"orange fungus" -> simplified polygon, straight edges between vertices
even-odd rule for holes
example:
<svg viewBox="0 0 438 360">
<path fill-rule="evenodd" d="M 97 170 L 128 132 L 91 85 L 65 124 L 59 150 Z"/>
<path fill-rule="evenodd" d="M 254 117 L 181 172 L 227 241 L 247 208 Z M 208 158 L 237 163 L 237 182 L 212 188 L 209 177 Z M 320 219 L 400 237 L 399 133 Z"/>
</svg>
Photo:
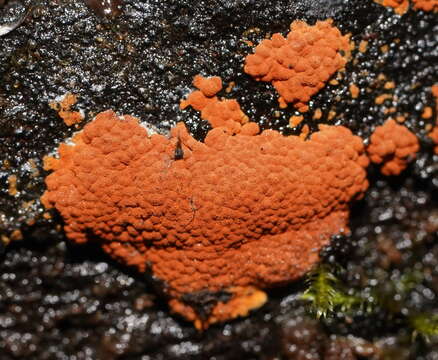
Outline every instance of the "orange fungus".
<svg viewBox="0 0 438 360">
<path fill-rule="evenodd" d="M 84 115 L 79 111 L 71 111 L 71 107 L 77 103 L 77 96 L 71 93 L 67 93 L 58 101 L 53 102 L 49 104 L 51 108 L 57 111 L 59 116 L 61 117 L 66 125 L 69 126 L 76 124 L 80 122 L 84 119 Z"/>
<path fill-rule="evenodd" d="M 438 12 L 438 0 L 412 0 L 413 4 L 413 8 L 417 10 L 429 11 Z"/>
<path fill-rule="evenodd" d="M 438 156 L 438 126 L 437 124 L 429 134 L 430 138 L 433 140 L 435 145 L 434 150 L 435 154 L 437 154 Z"/>
<path fill-rule="evenodd" d="M 408 11 L 409 5 L 409 0 L 375 0 L 375 2 L 381 5 L 389 7 L 392 7 L 397 14 L 402 15 Z"/>
<path fill-rule="evenodd" d="M 399 175 L 407 166 L 409 161 L 415 157 L 416 153 L 419 149 L 419 143 L 417 137 L 408 129 L 405 126 L 397 124 L 395 120 L 389 118 L 382 126 L 378 126 L 370 137 L 370 144 L 367 149 L 371 161 L 377 164 L 382 164 L 381 171 L 383 175 Z"/>
<path fill-rule="evenodd" d="M 249 119 L 241 109 L 239 103 L 233 99 L 220 99 L 214 95 L 222 89 L 222 80 L 218 77 L 205 78 L 197 74 L 193 81 L 193 85 L 199 89 L 191 93 L 186 100 L 182 100 L 180 104 L 181 110 L 191 106 L 196 110 L 201 112 L 201 117 L 209 122 L 212 127 L 223 127 L 233 134 L 248 130 L 258 132 L 258 125 L 254 123 L 248 124 Z M 243 127 L 246 123 L 247 125 Z"/>
<path fill-rule="evenodd" d="M 408 11 L 409 7 L 409 0 L 374 0 L 375 2 L 384 6 L 392 7 L 397 14 L 403 15 Z M 411 5 L 414 10 L 418 10 L 438 12 L 438 0 L 411 0 Z"/>
<path fill-rule="evenodd" d="M 273 130 L 258 131 L 256 124 L 237 119 L 239 131 L 230 132 L 230 119 L 224 121 L 223 114 L 208 115 L 213 127 L 203 142 L 195 140 L 181 123 L 172 129 L 170 138 L 157 134 L 150 135 L 132 116 L 119 117 L 110 110 L 99 114 L 73 138 L 73 145 L 62 144 L 59 148 L 59 158 L 45 163 L 53 171 L 46 179 L 47 190 L 41 198 L 46 207 L 55 207 L 64 218 L 66 237 L 75 242 L 98 241 L 108 254 L 122 263 L 136 267 L 140 272 L 151 271 L 155 279 L 160 280 L 172 310 L 193 321 L 198 328 L 204 328 L 213 323 L 244 315 L 266 302 L 264 289 L 285 284 L 301 277 L 319 260 L 319 249 L 328 243 L 332 235 L 348 231 L 349 202 L 362 196 L 368 185 L 365 168 L 368 164 L 362 141 L 345 127 L 323 125 L 305 141 L 296 136 L 284 136 Z M 204 86 L 198 83 L 200 90 L 189 96 L 188 103 L 202 112 L 209 106 L 228 103 L 214 98 L 213 90 L 205 95 Z M 193 96 L 198 96 L 203 105 L 199 107 Z M 176 156 L 178 146 L 183 154 Z"/>
<path fill-rule="evenodd" d="M 291 29 L 286 38 L 277 32 L 270 39 L 263 40 L 255 49 L 255 53 L 247 56 L 245 62 L 244 71 L 258 80 L 272 82 L 280 96 L 279 101 L 280 107 L 286 107 L 288 103 L 292 103 L 298 110 L 304 112 L 308 110 L 308 103 L 311 97 L 321 89 L 334 73 L 343 68 L 347 61 L 346 55 L 350 50 L 349 35 L 343 36 L 339 30 L 332 24 L 332 20 L 319 21 L 314 25 L 309 25 L 303 21 L 296 20 L 291 25 Z"/>
</svg>

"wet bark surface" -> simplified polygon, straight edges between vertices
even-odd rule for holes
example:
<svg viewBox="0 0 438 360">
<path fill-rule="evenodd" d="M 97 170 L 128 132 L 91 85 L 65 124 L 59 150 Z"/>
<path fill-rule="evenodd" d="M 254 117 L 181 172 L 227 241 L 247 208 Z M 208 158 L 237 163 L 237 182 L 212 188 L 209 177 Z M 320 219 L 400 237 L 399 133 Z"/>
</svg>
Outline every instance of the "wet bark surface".
<svg viewBox="0 0 438 360">
<path fill-rule="evenodd" d="M 413 340 L 409 319 L 413 314 L 437 312 L 438 276 L 438 250 L 437 161 L 427 134 L 437 114 L 427 119 L 421 117 L 424 108 L 435 104 L 429 87 L 438 81 L 438 23 L 437 14 L 411 11 L 402 17 L 370 0 L 340 0 L 254 1 L 250 0 L 202 1 L 99 1 L 42 0 L 17 2 L 0 2 L 0 26 L 12 23 L 29 11 L 21 25 L 0 38 L 0 269 L 0 359 L 303 359 L 349 359 L 360 358 L 435 359 L 438 355 L 437 342 L 420 336 Z M 200 334 L 190 324 L 171 315 L 149 279 L 113 262 L 94 246 L 74 246 L 64 241 L 62 222 L 56 213 L 47 213 L 39 202 L 46 174 L 42 167 L 42 159 L 102 110 L 113 109 L 121 114 L 132 114 L 164 131 L 183 120 L 198 139 L 202 139 L 210 128 L 195 111 L 180 111 L 178 102 L 190 91 L 192 76 L 199 74 L 221 76 L 226 84 L 235 83 L 230 93 L 222 92 L 223 96 L 237 99 L 248 116 L 265 128 L 277 129 L 286 134 L 298 133 L 306 123 L 314 131 L 318 123 L 343 124 L 366 140 L 374 129 L 390 117 L 403 116 L 405 125 L 420 138 L 421 150 L 416 159 L 401 177 L 383 178 L 375 167 L 369 168 L 371 188 L 365 198 L 354 206 L 351 217 L 352 237 L 333 241 L 323 255 L 327 263 L 341 263 L 340 279 L 346 286 L 370 297 L 377 293 L 381 301 L 370 313 L 360 309 L 349 315 L 340 310 L 323 320 L 316 320 L 300 297 L 307 285 L 302 282 L 271 292 L 268 303 L 249 317 L 214 326 Z M 244 57 L 253 51 L 252 45 L 275 32 L 288 33 L 290 22 L 299 19 L 312 23 L 332 17 L 343 33 L 351 33 L 356 46 L 345 70 L 335 84 L 329 84 L 311 100 L 311 108 L 298 128 L 288 128 L 288 118 L 295 113 L 293 108 L 279 110 L 276 92 L 270 84 L 255 81 L 243 72 Z M 85 121 L 68 128 L 48 104 L 68 92 L 76 94 L 79 100 L 73 109 L 84 111 Z M 407 289 L 400 289 L 407 273 L 418 279 Z M 351 97 L 349 89 L 352 82 L 362 90 L 358 98 Z M 384 93 L 392 96 L 380 104 L 375 98 Z M 358 50 L 361 41 L 367 43 L 367 51 Z M 318 108 L 322 118 L 314 119 Z"/>
</svg>

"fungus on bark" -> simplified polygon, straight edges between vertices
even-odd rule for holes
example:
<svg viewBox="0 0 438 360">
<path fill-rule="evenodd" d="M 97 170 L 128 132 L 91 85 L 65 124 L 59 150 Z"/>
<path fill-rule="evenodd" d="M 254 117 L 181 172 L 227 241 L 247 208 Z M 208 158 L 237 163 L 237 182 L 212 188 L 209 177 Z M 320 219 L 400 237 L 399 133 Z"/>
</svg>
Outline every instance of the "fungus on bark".
<svg viewBox="0 0 438 360">
<path fill-rule="evenodd" d="M 377 3 L 384 6 L 392 7 L 397 14 L 402 15 L 408 11 L 409 7 L 409 0 L 373 0 Z M 418 10 L 438 12 L 438 0 L 412 0 L 412 6 L 414 10 Z"/>
<path fill-rule="evenodd" d="M 84 118 L 84 114 L 80 111 L 74 111 L 70 109 L 77 103 L 77 97 L 75 94 L 67 93 L 59 99 L 58 99 L 50 103 L 49 106 L 54 110 L 58 112 L 58 114 L 67 126 L 71 126 L 75 124 L 80 123 Z"/>
<path fill-rule="evenodd" d="M 190 106 L 196 110 L 201 112 L 201 117 L 209 122 L 213 128 L 222 127 L 232 134 L 243 132 L 247 134 L 257 134 L 259 130 L 258 124 L 249 121 L 249 119 L 241 109 L 239 103 L 233 99 L 219 99 L 216 95 L 222 88 L 222 81 L 220 77 L 215 77 L 205 78 L 198 75 L 194 77 L 193 85 L 200 90 L 191 92 L 187 99 L 181 101 L 180 108 L 184 109 Z"/>
<path fill-rule="evenodd" d="M 383 125 L 376 128 L 370 138 L 370 145 L 366 148 L 371 161 L 377 164 L 382 164 L 381 171 L 383 175 L 399 175 L 407 166 L 410 161 L 414 159 L 419 149 L 419 143 L 417 137 L 408 129 L 405 126 L 397 124 L 395 120 L 389 118 Z"/>
<path fill-rule="evenodd" d="M 301 277 L 319 260 L 319 251 L 334 234 L 348 232 L 349 203 L 362 196 L 368 185 L 365 168 L 368 164 L 361 139 L 344 127 L 323 125 L 305 141 L 296 136 L 284 136 L 272 129 L 259 133 L 257 124 L 248 122 L 230 127 L 241 131 L 230 131 L 229 120 L 224 120 L 221 112 L 209 117 L 212 127 L 203 142 L 196 141 L 181 122 L 171 130 L 170 138 L 157 134 L 151 135 L 131 116 L 118 117 L 112 110 L 100 114 L 72 139 L 74 145 L 59 145 L 59 159 L 46 158 L 46 167 L 53 171 L 46 179 L 47 190 L 41 198 L 45 207 L 55 207 L 64 218 L 66 237 L 75 242 L 98 241 L 108 254 L 122 263 L 136 267 L 140 272 L 151 271 L 162 283 L 172 309 L 195 323 L 197 328 L 205 328 L 211 324 L 247 314 L 249 310 L 261 306 L 266 300 L 264 289 L 286 284 Z M 228 104 L 210 92 L 206 97 L 202 84 L 196 97 L 218 104 Z M 181 159 L 175 159 L 174 154 L 178 142 L 183 150 Z M 198 103 L 187 100 L 193 107 Z"/>
<path fill-rule="evenodd" d="M 284 108 L 291 102 L 299 111 L 304 112 L 308 111 L 308 103 L 311 97 L 324 87 L 333 74 L 340 70 L 345 66 L 350 49 L 349 35 L 342 35 L 338 28 L 332 25 L 332 19 L 319 21 L 314 25 L 309 25 L 303 21 L 297 20 L 291 24 L 290 31 L 286 38 L 277 32 L 269 39 L 263 40 L 256 48 L 254 54 L 248 55 L 245 60 L 244 71 L 257 80 L 272 82 L 280 96 L 279 101 L 280 107 Z"/>
<path fill-rule="evenodd" d="M 433 140 L 435 145 L 434 150 L 435 154 L 437 154 L 438 156 L 438 126 L 437 124 L 429 134 L 430 138 Z"/>
<path fill-rule="evenodd" d="M 431 12 L 429 11 L 438 12 L 438 0 L 412 0 L 413 2 L 413 8 L 417 10 L 421 10 Z"/>
</svg>

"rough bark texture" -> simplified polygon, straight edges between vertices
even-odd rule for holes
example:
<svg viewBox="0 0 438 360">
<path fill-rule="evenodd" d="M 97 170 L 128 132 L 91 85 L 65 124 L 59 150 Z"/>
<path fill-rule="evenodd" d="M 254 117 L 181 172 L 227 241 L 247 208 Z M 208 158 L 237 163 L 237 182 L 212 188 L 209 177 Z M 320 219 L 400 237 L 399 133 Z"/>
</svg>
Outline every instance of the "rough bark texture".
<svg viewBox="0 0 438 360">
<path fill-rule="evenodd" d="M 438 356 L 437 343 L 411 339 L 407 316 L 421 312 L 436 312 L 438 251 L 437 157 L 429 134 L 436 116 L 431 86 L 438 82 L 437 18 L 435 13 L 410 10 L 402 17 L 371 0 L 323 0 L 267 1 L 263 0 L 191 1 L 125 1 L 119 17 L 116 11 L 94 10 L 99 2 L 64 0 L 27 1 L 20 3 L 0 1 L 0 24 L 14 22 L 28 8 L 30 13 L 19 27 L 0 38 L 0 254 L 0 339 L 1 359 L 209 359 L 315 359 L 368 356 L 404 359 L 433 359 Z M 375 129 L 390 117 L 397 118 L 419 138 L 421 149 L 401 177 L 383 178 L 376 167 L 370 170 L 370 189 L 365 198 L 352 211 L 350 241 L 334 241 L 324 253 L 327 262 L 343 262 L 342 281 L 350 288 L 386 298 L 386 305 L 368 315 L 359 310 L 349 317 L 340 312 L 318 324 L 307 315 L 307 306 L 298 299 L 305 285 L 300 283 L 270 294 L 270 299 L 264 307 L 247 318 L 212 327 L 200 335 L 189 323 L 171 315 L 153 288 L 161 285 L 117 265 L 91 245 L 74 247 L 65 243 L 60 220 L 55 213 L 46 215 L 39 199 L 45 188 L 42 158 L 103 110 L 114 109 L 121 114 L 132 114 L 164 131 L 183 120 L 196 139 L 202 140 L 210 126 L 194 111 L 180 111 L 178 102 L 190 91 L 192 78 L 197 74 L 221 76 L 226 87 L 232 80 L 235 84 L 228 95 L 238 100 L 245 114 L 265 129 L 272 128 L 286 134 L 299 133 L 305 125 L 313 132 L 319 123 L 342 124 L 366 140 Z M 289 118 L 295 114 L 293 107 L 279 110 L 276 90 L 268 83 L 256 82 L 243 71 L 244 59 L 261 40 L 276 32 L 286 34 L 292 21 L 300 19 L 310 23 L 331 18 L 343 34 L 349 33 L 356 46 L 341 78 L 329 84 L 313 97 L 303 121 L 295 128 L 289 128 Z M 48 104 L 68 92 L 75 94 L 78 100 L 71 111 L 84 110 L 85 120 L 69 128 Z M 413 269 L 423 279 L 400 295 L 400 285 Z M 421 117 L 425 106 L 433 107 L 433 116 L 427 119 Z M 348 334 L 363 338 L 364 344 L 344 340 Z M 361 91 L 351 96 L 352 83 Z M 354 243 L 349 249 L 341 244 Z"/>
</svg>

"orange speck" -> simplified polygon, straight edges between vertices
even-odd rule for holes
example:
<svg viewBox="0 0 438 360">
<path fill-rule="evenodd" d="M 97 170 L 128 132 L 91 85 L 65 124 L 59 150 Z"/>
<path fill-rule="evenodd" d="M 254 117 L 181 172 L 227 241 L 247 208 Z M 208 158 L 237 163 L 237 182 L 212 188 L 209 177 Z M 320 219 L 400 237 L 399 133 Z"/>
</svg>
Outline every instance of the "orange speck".
<svg viewBox="0 0 438 360">
<path fill-rule="evenodd" d="M 385 44 L 386 45 L 384 45 L 380 47 L 380 51 L 383 53 L 387 53 L 389 50 L 389 46 Z"/>
<path fill-rule="evenodd" d="M 355 84 L 351 84 L 349 88 L 352 99 L 353 97 L 354 99 L 358 97 L 360 93 L 360 90 Z"/>
<path fill-rule="evenodd" d="M 423 110 L 422 115 L 421 115 L 423 119 L 430 119 L 432 117 L 433 113 L 433 111 L 431 107 L 430 106 L 426 106 Z"/>
<path fill-rule="evenodd" d="M 2 168 L 6 170 L 10 169 L 11 165 L 9 160 L 6 159 L 3 161 Z"/>
<path fill-rule="evenodd" d="M 392 99 L 392 94 L 381 94 L 375 98 L 375 102 L 377 105 L 381 105 L 382 104 L 387 100 Z"/>
<path fill-rule="evenodd" d="M 291 116 L 289 120 L 289 126 L 293 128 L 297 126 L 303 121 L 304 117 L 301 115 L 293 115 L 295 116 Z"/>
<path fill-rule="evenodd" d="M 332 110 L 330 110 L 328 114 L 328 117 L 327 117 L 329 121 L 333 120 L 336 116 L 336 111 Z"/>
<path fill-rule="evenodd" d="M 10 175 L 8 178 L 8 192 L 10 196 L 15 196 L 18 194 L 17 185 L 17 176 L 15 175 Z"/>
<path fill-rule="evenodd" d="M 434 142 L 436 146 L 434 147 L 434 151 L 438 156 L 438 125 L 433 128 L 433 129 L 429 134 L 429 136 Z"/>
<path fill-rule="evenodd" d="M 300 133 L 299 136 L 300 138 L 304 140 L 307 139 L 308 135 L 309 135 L 310 129 L 308 125 L 306 123 L 302 128 Z"/>
<path fill-rule="evenodd" d="M 233 81 L 231 81 L 228 85 L 226 89 L 225 90 L 225 91 L 227 94 L 231 92 L 235 86 L 235 82 Z"/>
<path fill-rule="evenodd" d="M 80 122 L 84 119 L 83 115 L 78 111 L 71 111 L 71 107 L 76 104 L 77 100 L 77 96 L 70 93 L 66 93 L 60 102 L 53 102 L 49 104 L 51 108 L 57 111 L 59 116 L 61 117 L 66 125 L 69 126 L 76 124 Z"/>
<path fill-rule="evenodd" d="M 317 108 L 314 113 L 313 118 L 314 120 L 318 120 L 321 119 L 322 115 L 322 110 L 319 108 Z"/>
<path fill-rule="evenodd" d="M 389 81 L 385 83 L 384 86 L 385 89 L 394 89 L 395 87 L 395 83 L 393 81 Z"/>
<path fill-rule="evenodd" d="M 406 121 L 406 117 L 402 115 L 400 115 L 396 117 L 396 121 L 399 123 L 404 123 Z"/>
<path fill-rule="evenodd" d="M 365 53 L 367 50 L 368 45 L 368 41 L 364 40 L 362 40 L 359 44 L 359 50 L 361 53 Z"/>
<path fill-rule="evenodd" d="M 396 107 L 391 107 L 389 108 L 385 108 L 384 107 L 383 112 L 385 115 L 394 113 L 398 110 L 397 109 Z"/>
<path fill-rule="evenodd" d="M 433 85 L 431 88 L 432 93 L 437 99 L 438 97 L 438 83 L 437 85 Z"/>
<path fill-rule="evenodd" d="M 386 80 L 386 75 L 382 73 L 380 73 L 377 77 L 377 78 L 379 81 L 383 81 Z"/>
<path fill-rule="evenodd" d="M 409 7 L 409 1 L 407 0 L 375 0 L 375 2 L 381 4 L 381 5 L 394 8 L 394 10 L 397 14 L 402 15 L 406 13 Z"/>
<path fill-rule="evenodd" d="M 23 236 L 22 232 L 18 229 L 12 232 L 10 236 L 10 240 L 15 241 L 19 241 L 23 240 Z"/>
</svg>

